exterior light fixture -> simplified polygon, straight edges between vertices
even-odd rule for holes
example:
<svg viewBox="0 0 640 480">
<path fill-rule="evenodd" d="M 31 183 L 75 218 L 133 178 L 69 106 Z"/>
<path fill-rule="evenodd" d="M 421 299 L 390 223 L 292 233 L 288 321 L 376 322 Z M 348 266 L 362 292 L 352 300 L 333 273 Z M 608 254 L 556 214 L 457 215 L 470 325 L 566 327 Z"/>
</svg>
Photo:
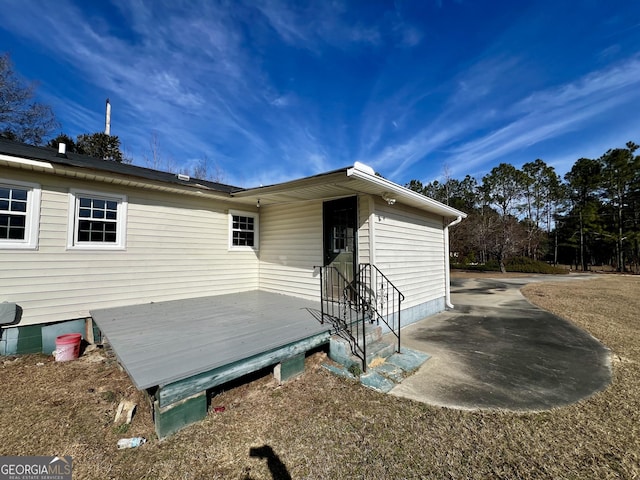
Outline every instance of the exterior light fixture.
<svg viewBox="0 0 640 480">
<path fill-rule="evenodd" d="M 396 202 L 396 198 L 391 195 L 391 194 L 387 192 L 383 192 L 381 196 L 383 200 L 385 200 L 388 204 L 389 205 L 394 205 Z"/>
</svg>

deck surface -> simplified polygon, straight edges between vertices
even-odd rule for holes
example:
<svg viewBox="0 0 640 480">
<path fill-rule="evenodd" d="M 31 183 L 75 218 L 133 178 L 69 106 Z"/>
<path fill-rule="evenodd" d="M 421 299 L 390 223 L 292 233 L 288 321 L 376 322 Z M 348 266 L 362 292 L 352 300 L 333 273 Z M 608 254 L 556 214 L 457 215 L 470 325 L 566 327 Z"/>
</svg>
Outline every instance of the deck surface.
<svg viewBox="0 0 640 480">
<path fill-rule="evenodd" d="M 259 291 L 249 291 L 240 293 L 95 310 L 91 311 L 92 317 L 111 345 L 116 355 L 138 389 L 164 385 L 286 345 L 328 331 L 331 326 L 318 322 L 320 303 L 289 296 Z"/>
</svg>

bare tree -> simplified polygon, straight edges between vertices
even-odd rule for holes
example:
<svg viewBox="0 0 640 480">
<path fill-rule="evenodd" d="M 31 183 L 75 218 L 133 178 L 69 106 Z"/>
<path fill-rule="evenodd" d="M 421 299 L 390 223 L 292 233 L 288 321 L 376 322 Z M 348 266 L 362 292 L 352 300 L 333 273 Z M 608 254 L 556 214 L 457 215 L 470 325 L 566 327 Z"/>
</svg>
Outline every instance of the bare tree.
<svg viewBox="0 0 640 480">
<path fill-rule="evenodd" d="M 216 161 L 211 162 L 206 154 L 202 154 L 196 165 L 192 167 L 190 175 L 196 178 L 221 183 L 224 181 L 224 173 Z"/>
<path fill-rule="evenodd" d="M 164 157 L 161 152 L 159 137 L 157 131 L 152 131 L 149 143 L 150 150 L 149 151 L 150 155 L 145 154 L 143 157 L 144 161 L 146 167 L 155 170 L 177 173 L 178 169 L 176 167 L 175 163 L 171 157 Z"/>
<path fill-rule="evenodd" d="M 14 140 L 41 146 L 45 137 L 49 136 L 59 125 L 52 110 L 49 106 L 34 101 L 36 84 L 32 83 L 25 84 L 15 73 L 9 54 L 0 55 L 0 136 Z"/>
<path fill-rule="evenodd" d="M 496 209 L 499 215 L 497 227 L 493 232 L 490 250 L 497 257 L 501 272 L 506 273 L 505 261 L 517 251 L 522 237 L 517 232 L 519 226 L 517 220 L 517 215 L 520 200 L 523 195 L 523 173 L 510 164 L 501 163 L 498 167 L 494 167 L 491 172 L 483 177 L 483 184 L 481 188 L 484 195 L 484 200 L 488 206 Z"/>
</svg>

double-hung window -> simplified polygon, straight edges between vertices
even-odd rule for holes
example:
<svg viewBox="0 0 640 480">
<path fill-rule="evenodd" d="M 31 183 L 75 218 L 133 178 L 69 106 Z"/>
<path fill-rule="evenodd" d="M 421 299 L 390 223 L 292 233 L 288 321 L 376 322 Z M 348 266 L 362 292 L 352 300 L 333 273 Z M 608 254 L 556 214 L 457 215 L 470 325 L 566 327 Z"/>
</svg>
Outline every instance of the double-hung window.
<svg viewBox="0 0 640 480">
<path fill-rule="evenodd" d="M 41 192 L 40 186 L 36 184 L 0 179 L 0 249 L 36 249 L 38 245 L 38 234 Z"/>
<path fill-rule="evenodd" d="M 72 191 L 70 197 L 70 214 L 68 240 L 68 248 L 77 249 L 124 249 L 126 234 L 126 213 L 127 203 L 126 196 L 82 191 Z"/>
<path fill-rule="evenodd" d="M 229 246 L 230 250 L 257 250 L 259 237 L 258 222 L 258 215 L 253 213 L 237 211 L 229 211 L 229 229 L 230 233 Z"/>
</svg>

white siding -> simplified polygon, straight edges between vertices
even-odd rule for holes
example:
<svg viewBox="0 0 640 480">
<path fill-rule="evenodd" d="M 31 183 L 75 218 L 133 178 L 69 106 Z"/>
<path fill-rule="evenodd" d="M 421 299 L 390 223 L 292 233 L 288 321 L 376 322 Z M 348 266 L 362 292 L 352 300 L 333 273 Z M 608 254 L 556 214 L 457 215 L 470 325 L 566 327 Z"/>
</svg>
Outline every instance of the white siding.
<svg viewBox="0 0 640 480">
<path fill-rule="evenodd" d="M 297 204 L 267 206 L 260 208 L 260 261 L 259 286 L 261 290 L 298 296 L 311 299 L 319 299 L 319 281 L 318 272 L 314 270 L 314 266 L 323 265 L 322 201 Z"/>
<path fill-rule="evenodd" d="M 88 316 L 90 309 L 237 292 L 258 289 L 258 261 L 256 252 L 228 252 L 228 210 L 232 205 L 214 200 L 126 188 L 100 183 L 81 182 L 44 175 L 27 175 L 17 172 L 3 172 L 4 177 L 39 182 L 42 188 L 39 249 L 35 251 L 0 250 L 0 301 L 16 301 L 23 309 L 22 325 L 66 320 Z M 127 195 L 128 207 L 126 249 L 122 251 L 83 251 L 66 249 L 69 200 L 68 193 L 71 187 Z"/>
<path fill-rule="evenodd" d="M 388 277 L 405 296 L 404 309 L 445 296 L 443 219 L 440 217 L 397 204 L 390 206 L 384 202 L 376 200 L 374 217 L 375 259 L 376 266 Z"/>
<path fill-rule="evenodd" d="M 358 263 L 373 263 L 370 254 L 370 233 L 369 220 L 372 209 L 372 197 L 365 195 L 358 196 L 358 214 L 357 249 Z"/>
</svg>

